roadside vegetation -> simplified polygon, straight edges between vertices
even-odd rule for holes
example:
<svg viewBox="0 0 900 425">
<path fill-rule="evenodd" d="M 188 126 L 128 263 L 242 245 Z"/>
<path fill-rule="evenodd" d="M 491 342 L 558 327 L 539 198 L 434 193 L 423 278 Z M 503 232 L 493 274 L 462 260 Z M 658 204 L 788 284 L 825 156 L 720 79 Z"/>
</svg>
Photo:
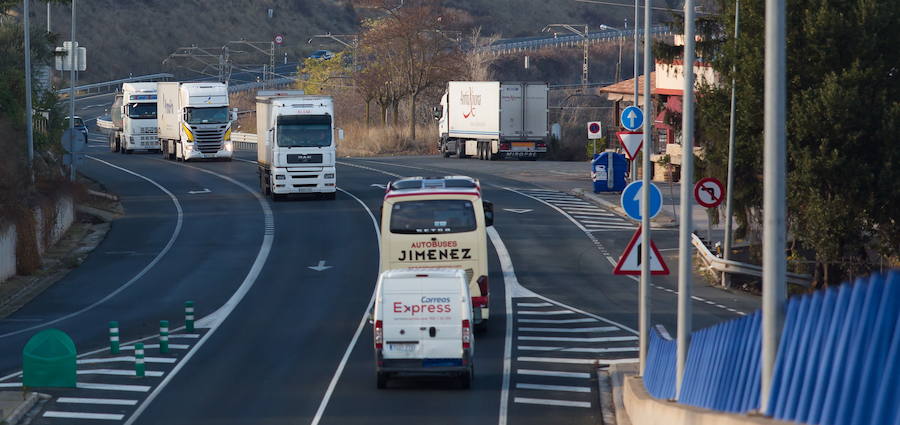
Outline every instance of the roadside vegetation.
<svg viewBox="0 0 900 425">
<path fill-rule="evenodd" d="M 876 270 L 900 265 L 900 146 L 900 79 L 898 75 L 900 35 L 900 2 L 860 2 L 852 0 L 795 0 L 787 10 L 787 94 L 787 146 L 789 265 L 795 271 L 812 274 L 818 288 Z M 706 175 L 725 181 L 727 170 L 729 115 L 731 79 L 736 79 L 737 113 L 734 196 L 738 236 L 758 244 L 761 228 L 763 187 L 764 1 L 740 1 L 740 38 L 734 39 L 734 0 L 719 0 L 718 7 L 723 13 L 697 22 L 704 41 L 698 44 L 698 51 L 722 78 L 720 86 L 705 85 L 697 97 L 698 143 L 706 148 L 706 156 L 698 165 L 706 169 Z M 678 59 L 682 49 L 658 44 L 658 56 L 667 59 Z M 672 120 L 680 127 L 679 115 Z"/>
<path fill-rule="evenodd" d="M 35 234 L 39 227 L 48 228 L 46 223 L 53 222 L 52 212 L 43 215 L 44 224 L 36 223 L 33 211 L 39 205 L 46 211 L 55 210 L 55 202 L 61 195 L 74 193 L 75 187 L 68 182 L 62 162 L 63 151 L 59 143 L 65 123 L 65 115 L 55 94 L 47 83 L 37 78 L 38 69 L 52 64 L 51 52 L 58 41 L 56 35 L 32 28 L 31 39 L 33 104 L 35 112 L 34 119 L 34 160 L 32 169 L 28 169 L 25 118 L 24 32 L 18 8 L 20 2 L 10 1 L 0 1 L 0 149 L 3 153 L 0 157 L 0 230 L 5 230 L 8 225 L 15 224 L 17 232 L 17 265 L 20 274 L 27 274 L 41 266 Z"/>
</svg>

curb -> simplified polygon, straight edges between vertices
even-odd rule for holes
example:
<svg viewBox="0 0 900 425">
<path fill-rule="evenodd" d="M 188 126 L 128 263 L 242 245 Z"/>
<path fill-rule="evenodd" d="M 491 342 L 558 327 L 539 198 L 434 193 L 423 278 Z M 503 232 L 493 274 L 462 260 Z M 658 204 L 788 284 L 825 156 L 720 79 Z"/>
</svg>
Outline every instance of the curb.
<svg viewBox="0 0 900 425">
<path fill-rule="evenodd" d="M 18 424 L 21 419 L 32 409 L 37 402 L 39 398 L 50 397 L 39 393 L 31 392 L 23 402 L 16 407 L 10 415 L 6 418 L 5 422 L 1 422 L 5 425 L 13 425 Z"/>
<path fill-rule="evenodd" d="M 575 188 L 568 191 L 568 193 L 580 198 L 594 203 L 606 208 L 624 218 L 631 220 L 631 218 L 627 216 L 620 206 L 602 198 L 581 188 Z M 661 212 L 659 217 L 651 219 L 651 228 L 674 228 L 678 227 L 678 222 L 663 212 Z"/>
</svg>

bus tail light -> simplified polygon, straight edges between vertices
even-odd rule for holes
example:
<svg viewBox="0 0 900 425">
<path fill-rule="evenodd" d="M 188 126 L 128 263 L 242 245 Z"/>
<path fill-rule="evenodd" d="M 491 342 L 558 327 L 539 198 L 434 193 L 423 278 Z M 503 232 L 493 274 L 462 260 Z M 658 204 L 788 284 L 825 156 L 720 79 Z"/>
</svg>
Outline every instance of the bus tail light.
<svg viewBox="0 0 900 425">
<path fill-rule="evenodd" d="M 383 324 L 382 320 L 376 320 L 374 326 L 374 336 L 375 350 L 379 350 L 383 349 Z"/>
<path fill-rule="evenodd" d="M 472 335 L 471 330 L 470 321 L 465 318 L 462 322 L 462 349 L 471 349 L 471 339 Z"/>
</svg>

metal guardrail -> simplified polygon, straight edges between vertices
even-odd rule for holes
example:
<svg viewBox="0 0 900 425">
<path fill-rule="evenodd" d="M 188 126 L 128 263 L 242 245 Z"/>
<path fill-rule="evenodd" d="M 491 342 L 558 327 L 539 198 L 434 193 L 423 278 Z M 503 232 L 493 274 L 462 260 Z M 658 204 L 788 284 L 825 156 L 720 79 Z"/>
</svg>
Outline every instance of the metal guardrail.
<svg viewBox="0 0 900 425">
<path fill-rule="evenodd" d="M 701 239 L 696 234 L 692 234 L 692 243 L 710 270 L 734 274 L 748 275 L 762 277 L 762 267 L 757 265 L 728 260 L 719 257 L 712 253 Z M 786 278 L 787 282 L 809 288 L 812 277 L 806 274 L 786 273 Z"/>
<path fill-rule="evenodd" d="M 583 42 L 583 37 L 576 35 L 561 36 L 521 41 L 499 41 L 492 45 L 484 48 L 494 53 L 505 53 L 518 51 L 539 49 L 549 47 L 570 46 L 581 45 Z M 634 33 L 634 29 L 620 31 L 614 30 L 607 30 L 589 33 L 588 38 L 590 43 L 613 40 L 621 37 L 628 38 L 633 37 Z M 651 34 L 660 35 L 665 35 L 673 33 L 668 26 L 656 26 L 651 29 Z M 643 34 L 643 30 L 639 29 L 637 34 Z"/>
<path fill-rule="evenodd" d="M 293 83 L 301 77 L 297 76 L 298 77 L 285 77 L 264 81 L 240 84 L 238 85 L 229 86 L 229 93 L 244 91 L 262 88 L 266 88 L 285 85 Z"/>
<path fill-rule="evenodd" d="M 146 81 L 174 78 L 173 74 L 167 73 L 158 73 L 121 79 L 117 80 L 96 83 L 75 87 L 76 92 L 85 92 L 89 93 L 94 89 L 105 89 L 110 90 L 115 85 L 117 89 L 122 83 Z M 56 93 L 61 96 L 67 96 L 71 89 L 69 88 L 57 90 Z"/>
<path fill-rule="evenodd" d="M 257 135 L 252 133 L 246 133 L 232 132 L 231 138 L 235 150 L 246 151 L 257 151 Z"/>
</svg>

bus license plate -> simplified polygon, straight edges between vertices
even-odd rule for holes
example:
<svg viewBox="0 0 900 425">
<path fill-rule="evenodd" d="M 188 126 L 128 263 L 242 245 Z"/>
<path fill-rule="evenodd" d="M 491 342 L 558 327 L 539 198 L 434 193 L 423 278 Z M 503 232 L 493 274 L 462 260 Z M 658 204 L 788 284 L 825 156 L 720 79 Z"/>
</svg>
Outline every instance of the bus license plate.
<svg viewBox="0 0 900 425">
<path fill-rule="evenodd" d="M 411 352 L 415 351 L 416 343 L 392 344 L 389 343 L 388 346 L 389 350 L 393 352 Z"/>
</svg>

